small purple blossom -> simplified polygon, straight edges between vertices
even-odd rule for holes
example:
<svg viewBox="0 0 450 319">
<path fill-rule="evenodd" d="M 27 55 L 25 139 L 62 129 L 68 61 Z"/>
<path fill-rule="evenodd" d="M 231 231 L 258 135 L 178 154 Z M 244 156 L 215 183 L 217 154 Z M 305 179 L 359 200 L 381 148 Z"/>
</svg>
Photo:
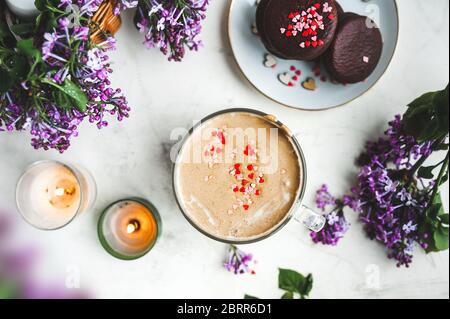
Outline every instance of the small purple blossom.
<svg viewBox="0 0 450 319">
<path fill-rule="evenodd" d="M 114 9 L 114 14 L 117 15 L 118 15 L 123 11 L 133 8 L 137 7 L 139 1 L 135 0 L 118 0 L 115 8 Z"/>
<path fill-rule="evenodd" d="M 316 193 L 316 207 L 325 211 L 330 205 L 334 209 L 329 213 L 325 215 L 327 222 L 324 228 L 319 232 L 310 232 L 310 236 L 314 243 L 321 243 L 324 245 L 336 246 L 348 230 L 350 225 L 345 218 L 343 210 L 344 206 L 346 206 L 343 201 L 338 200 L 333 196 L 330 193 L 327 185 L 323 185 Z M 354 204 L 354 201 L 348 200 L 348 204 Z"/>
<path fill-rule="evenodd" d="M 224 264 L 225 269 L 236 274 L 243 274 L 248 273 L 255 274 L 255 271 L 250 268 L 254 263 L 253 255 L 244 252 L 234 245 L 230 245 L 229 250 L 228 258 Z"/>
<path fill-rule="evenodd" d="M 199 35 L 202 29 L 201 24 L 206 17 L 206 10 L 210 0 L 187 0 L 183 1 L 163 0 L 147 0 L 139 5 L 136 18 L 139 31 L 144 34 L 144 43 L 147 48 L 159 48 L 163 54 L 168 55 L 168 60 L 181 61 L 185 55 L 186 49 L 197 51 L 202 44 Z"/>
</svg>

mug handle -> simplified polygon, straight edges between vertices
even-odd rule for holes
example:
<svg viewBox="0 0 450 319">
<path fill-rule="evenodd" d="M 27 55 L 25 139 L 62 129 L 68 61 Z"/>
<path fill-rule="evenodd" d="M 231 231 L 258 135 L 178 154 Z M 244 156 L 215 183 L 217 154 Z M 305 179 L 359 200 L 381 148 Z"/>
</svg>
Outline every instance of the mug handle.
<svg viewBox="0 0 450 319">
<path fill-rule="evenodd" d="M 326 219 L 324 216 L 317 213 L 308 207 L 304 205 L 302 205 L 302 207 L 295 212 L 293 218 L 298 222 L 302 224 L 309 229 L 314 232 L 319 232 L 323 229 L 326 224 Z"/>
</svg>

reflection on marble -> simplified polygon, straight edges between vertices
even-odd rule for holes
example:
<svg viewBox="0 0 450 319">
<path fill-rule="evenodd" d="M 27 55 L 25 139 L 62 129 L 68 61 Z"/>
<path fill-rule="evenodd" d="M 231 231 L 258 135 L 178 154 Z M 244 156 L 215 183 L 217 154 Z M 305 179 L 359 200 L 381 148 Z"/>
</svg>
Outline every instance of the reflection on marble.
<svg viewBox="0 0 450 319">
<path fill-rule="evenodd" d="M 356 216 L 351 216 L 352 228 L 339 246 L 334 248 L 313 245 L 306 231 L 294 222 L 273 237 L 245 248 L 258 258 L 257 276 L 234 277 L 220 267 L 226 252 L 225 245 L 214 242 L 195 231 L 179 212 L 172 194 L 170 166 L 167 161 L 167 153 L 173 143 L 170 139 L 170 131 L 176 127 L 189 127 L 193 121 L 222 108 L 241 106 L 254 107 L 276 115 L 297 133 L 308 159 L 309 173 L 309 187 L 305 197 L 306 203 L 312 205 L 314 190 L 326 181 L 335 194 L 348 189 L 356 171 L 352 161 L 360 151 L 365 140 L 379 135 L 393 116 L 405 110 L 405 105 L 423 92 L 443 88 L 449 80 L 449 1 L 435 0 L 432 7 L 422 0 L 399 0 L 400 20 L 400 42 L 392 65 L 381 81 L 366 95 L 343 107 L 323 112 L 305 112 L 279 106 L 257 93 L 242 77 L 233 61 L 226 34 L 228 0 L 212 1 L 203 33 L 205 47 L 198 54 L 189 54 L 183 63 L 169 63 L 156 50 L 148 51 L 142 46 L 142 39 L 132 26 L 130 13 L 126 14 L 124 25 L 118 36 L 118 49 L 112 56 L 115 63 L 114 84 L 123 88 L 133 109 L 131 118 L 98 132 L 94 127 L 83 126 L 79 137 L 69 151 L 62 156 L 55 153 L 31 150 L 27 136 L 16 133 L 0 135 L 0 207 L 13 210 L 15 183 L 26 165 L 39 159 L 53 158 L 81 163 L 94 173 L 98 184 L 99 196 L 95 212 L 87 213 L 67 228 L 57 232 L 39 232 L 20 222 L 22 238 L 45 247 L 47 254 L 41 271 L 48 274 L 79 270 L 81 287 L 102 298 L 197 298 L 240 298 L 246 293 L 266 297 L 278 298 L 280 294 L 276 286 L 277 267 L 287 267 L 314 274 L 315 282 L 311 298 L 449 298 L 449 252 L 430 255 L 417 253 L 411 269 L 396 269 L 394 262 L 387 260 L 383 247 L 365 238 Z M 149 255 L 135 262 L 125 262 L 114 259 L 102 250 L 97 238 L 96 223 L 102 208 L 116 198 L 134 195 L 149 198 L 160 210 L 164 225 L 164 233 L 158 245 Z M 417 28 L 417 21 L 422 21 L 428 16 L 428 28 Z M 443 189 L 448 210 L 448 183 Z"/>
</svg>

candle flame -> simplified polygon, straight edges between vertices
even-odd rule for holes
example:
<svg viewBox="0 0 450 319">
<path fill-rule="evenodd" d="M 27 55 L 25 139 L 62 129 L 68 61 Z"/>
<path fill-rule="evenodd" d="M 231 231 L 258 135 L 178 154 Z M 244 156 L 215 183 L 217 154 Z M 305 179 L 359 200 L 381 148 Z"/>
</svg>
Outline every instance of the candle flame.
<svg viewBox="0 0 450 319">
<path fill-rule="evenodd" d="M 65 193 L 65 189 L 63 188 L 57 188 L 56 190 L 55 188 L 54 195 L 57 196 L 63 196 Z"/>
<path fill-rule="evenodd" d="M 128 234 L 131 234 L 135 232 L 136 230 L 136 225 L 135 227 L 134 223 L 131 223 L 127 225 L 127 229 L 126 230 Z"/>
</svg>

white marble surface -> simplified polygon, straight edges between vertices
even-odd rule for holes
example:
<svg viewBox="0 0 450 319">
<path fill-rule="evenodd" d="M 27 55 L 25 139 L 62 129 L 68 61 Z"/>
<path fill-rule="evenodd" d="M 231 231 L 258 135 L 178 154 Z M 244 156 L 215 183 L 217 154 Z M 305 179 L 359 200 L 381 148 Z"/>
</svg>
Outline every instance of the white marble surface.
<svg viewBox="0 0 450 319">
<path fill-rule="evenodd" d="M 347 190 L 356 171 L 353 160 L 361 150 L 365 140 L 378 136 L 393 116 L 404 111 L 405 105 L 423 92 L 443 88 L 449 80 L 449 2 L 445 0 L 399 0 L 400 20 L 400 41 L 393 63 L 384 78 L 366 95 L 343 107 L 323 112 L 305 112 L 279 106 L 263 97 L 243 79 L 233 61 L 226 34 L 228 0 L 212 0 L 203 34 L 206 45 L 198 54 L 189 54 L 182 64 L 169 63 L 157 52 L 144 49 L 140 35 L 134 30 L 129 14 L 118 36 L 118 50 L 113 56 L 115 63 L 114 84 L 124 89 L 134 110 L 130 119 L 98 132 L 95 128 L 85 124 L 72 148 L 62 156 L 52 152 L 34 151 L 28 145 L 29 136 L 18 134 L 0 135 L 0 208 L 14 212 L 14 194 L 15 184 L 23 169 L 34 160 L 51 158 L 82 163 L 94 173 L 99 189 L 96 211 L 82 216 L 67 228 L 54 232 L 42 232 L 18 222 L 18 240 L 41 246 L 40 273 L 51 278 L 60 278 L 63 285 L 67 271 L 79 271 L 81 288 L 100 298 L 241 298 L 246 293 L 269 298 L 278 298 L 282 293 L 277 288 L 277 267 L 286 267 L 314 274 L 315 282 L 311 298 L 449 298 L 449 252 L 426 256 L 418 252 L 410 269 L 397 269 L 392 261 L 387 260 L 383 247 L 365 238 L 360 225 L 352 215 L 353 226 L 340 245 L 334 248 L 313 245 L 304 229 L 293 221 L 271 239 L 245 247 L 258 258 L 257 275 L 236 277 L 222 269 L 221 264 L 226 252 L 226 246 L 208 239 L 193 229 L 179 212 L 172 195 L 170 165 L 165 157 L 170 144 L 169 134 L 173 127 L 187 127 L 196 119 L 223 108 L 239 106 L 254 107 L 276 115 L 298 133 L 308 160 L 310 178 L 305 201 L 312 205 L 315 188 L 325 181 L 338 194 Z M 114 259 L 103 250 L 97 239 L 96 224 L 100 211 L 107 203 L 128 195 L 138 195 L 150 199 L 160 210 L 164 225 L 164 233 L 156 248 L 147 256 L 137 261 L 127 262 Z M 375 288 L 369 283 L 379 272 L 380 286 Z M 444 185 L 444 193 L 448 210 L 448 185 Z M 427 20 L 426 28 L 419 24 Z"/>
</svg>

